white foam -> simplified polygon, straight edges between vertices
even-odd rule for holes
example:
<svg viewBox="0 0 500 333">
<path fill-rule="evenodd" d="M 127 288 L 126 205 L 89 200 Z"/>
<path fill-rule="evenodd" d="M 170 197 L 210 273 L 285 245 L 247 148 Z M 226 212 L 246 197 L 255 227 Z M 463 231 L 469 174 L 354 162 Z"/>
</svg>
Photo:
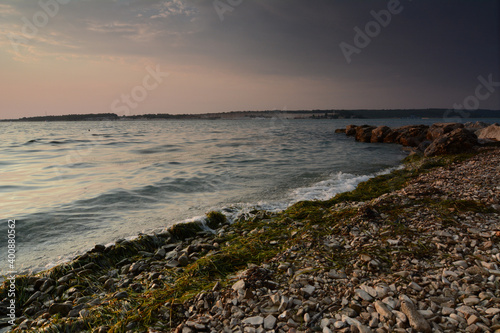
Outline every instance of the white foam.
<svg viewBox="0 0 500 333">
<path fill-rule="evenodd" d="M 338 172 L 334 174 L 328 179 L 317 183 L 310 186 L 296 189 L 291 193 L 290 198 L 291 205 L 299 201 L 316 200 L 327 200 L 342 192 L 348 192 L 354 190 L 358 184 L 376 176 L 387 174 L 395 170 L 402 168 L 404 166 L 398 166 L 385 169 L 376 173 L 367 175 L 355 175 L 348 173 Z"/>
<path fill-rule="evenodd" d="M 305 187 L 298 188 L 293 190 L 282 201 L 262 201 L 255 204 L 241 203 L 220 209 L 214 209 L 223 212 L 231 223 L 245 215 L 251 215 L 252 210 L 262 210 L 272 212 L 279 212 L 284 210 L 296 203 L 301 201 L 326 200 L 333 198 L 337 194 L 354 190 L 358 184 L 369 179 L 380 175 L 387 174 L 395 170 L 405 167 L 401 164 L 400 166 L 388 168 L 372 174 L 364 175 L 356 175 L 348 173 L 339 172 L 332 174 L 330 178 Z"/>
</svg>

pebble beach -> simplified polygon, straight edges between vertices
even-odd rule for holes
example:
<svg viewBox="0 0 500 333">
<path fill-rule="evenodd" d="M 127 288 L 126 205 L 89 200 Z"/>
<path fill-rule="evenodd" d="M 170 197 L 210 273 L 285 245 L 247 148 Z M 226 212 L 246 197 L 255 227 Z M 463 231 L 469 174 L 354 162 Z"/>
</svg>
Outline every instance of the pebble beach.
<svg viewBox="0 0 500 333">
<path fill-rule="evenodd" d="M 260 332 L 500 332 L 500 148 L 481 148 L 474 154 L 426 158 L 415 155 L 406 159 L 404 168 L 360 184 L 355 191 L 340 194 L 328 201 L 299 202 L 281 213 L 255 211 L 232 224 L 227 223 L 221 213 L 213 212 L 207 215 L 206 221 L 172 227 L 161 234 L 143 235 L 134 241 L 124 241 L 109 247 L 99 246 L 71 262 L 33 276 L 25 276 L 17 278 L 18 302 L 14 332 Z M 6 283 L 1 291 L 3 304 L 6 300 Z"/>
</svg>

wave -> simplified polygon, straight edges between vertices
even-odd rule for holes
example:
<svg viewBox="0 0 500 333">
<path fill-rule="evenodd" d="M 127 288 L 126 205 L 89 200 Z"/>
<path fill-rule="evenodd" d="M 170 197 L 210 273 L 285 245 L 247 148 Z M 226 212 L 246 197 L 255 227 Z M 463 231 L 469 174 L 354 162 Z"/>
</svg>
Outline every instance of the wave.
<svg viewBox="0 0 500 333">
<path fill-rule="evenodd" d="M 58 145 L 67 144 L 82 143 L 86 143 L 91 142 L 91 140 L 85 139 L 76 140 L 72 139 L 67 139 L 53 140 L 47 141 L 47 139 L 41 138 L 37 139 L 32 139 L 24 143 L 23 145 L 40 144 L 45 144 Z"/>
<path fill-rule="evenodd" d="M 246 203 L 242 203 L 217 209 L 226 215 L 230 221 L 234 221 L 244 216 L 252 215 L 251 212 L 257 210 L 263 210 L 273 212 L 279 212 L 285 210 L 292 205 L 301 201 L 328 200 L 340 193 L 352 191 L 361 183 L 379 175 L 387 174 L 395 170 L 403 168 L 403 165 L 387 168 L 375 173 L 364 175 L 356 175 L 348 173 L 340 172 L 335 173 L 329 178 L 311 185 L 294 189 L 289 192 L 285 199 L 273 201 L 261 201 L 252 204 Z"/>
<path fill-rule="evenodd" d="M 397 169 L 402 168 L 402 166 L 397 166 L 384 169 L 381 171 L 373 174 L 363 175 L 354 175 L 349 173 L 339 172 L 336 173 L 330 178 L 307 187 L 299 188 L 294 190 L 291 195 L 291 202 L 294 203 L 301 201 L 314 200 L 327 200 L 333 197 L 337 194 L 354 190 L 360 182 L 361 183 L 379 175 L 387 174 Z"/>
</svg>

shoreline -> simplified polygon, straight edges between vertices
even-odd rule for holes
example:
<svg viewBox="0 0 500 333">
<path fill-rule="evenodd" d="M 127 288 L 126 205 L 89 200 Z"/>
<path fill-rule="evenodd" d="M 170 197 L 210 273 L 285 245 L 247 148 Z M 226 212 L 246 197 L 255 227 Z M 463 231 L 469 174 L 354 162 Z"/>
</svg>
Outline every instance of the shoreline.
<svg viewBox="0 0 500 333">
<path fill-rule="evenodd" d="M 228 225 L 222 216 L 212 212 L 207 221 L 217 230 L 215 234 L 207 233 L 200 224 L 174 225 L 168 233 L 139 237 L 136 241 L 120 243 L 109 249 L 99 246 L 71 263 L 55 267 L 35 277 L 19 277 L 19 287 L 25 291 L 21 307 L 36 321 L 25 320 L 23 331 L 33 324 L 59 325 L 58 329 L 73 327 L 73 331 L 108 332 L 112 327 L 105 328 L 106 320 L 114 322 L 113 332 L 132 331 L 149 332 L 166 332 L 177 328 L 179 332 L 210 331 L 211 321 L 203 318 L 206 313 L 227 311 L 225 304 L 238 307 L 245 307 L 265 297 L 270 313 L 250 311 L 251 317 L 245 310 L 226 313 L 228 322 L 222 321 L 216 324 L 231 327 L 239 326 L 246 331 L 270 326 L 274 318 L 273 330 L 287 332 L 325 326 L 328 330 L 348 332 L 354 326 L 360 331 L 379 328 L 366 325 L 376 316 L 380 327 L 383 318 L 377 309 L 389 306 L 366 283 L 352 290 L 345 305 L 342 298 L 336 311 L 343 314 L 332 323 L 324 321 L 338 305 L 333 299 L 335 293 L 318 298 L 318 287 L 325 278 L 333 281 L 351 279 L 349 283 L 354 284 L 367 277 L 354 272 L 365 265 L 373 275 L 374 266 L 383 271 L 387 269 L 383 253 L 358 253 L 361 259 L 350 265 L 354 246 L 336 239 L 339 234 L 324 235 L 323 228 L 338 229 L 352 219 L 360 219 L 361 226 L 372 227 L 370 220 L 394 220 L 388 224 L 392 229 L 405 228 L 396 224 L 399 207 L 385 207 L 383 214 L 378 206 L 395 193 L 403 193 L 412 200 L 406 191 L 406 182 L 419 176 L 431 174 L 454 159 L 450 157 L 422 159 L 414 157 L 407 159 L 407 169 L 374 178 L 361 184 L 353 191 L 340 194 L 327 201 L 304 201 L 291 206 L 282 213 L 255 212 L 255 217 Z M 309 257 L 316 251 L 326 250 L 339 255 L 328 264 L 320 260 L 315 264 L 296 263 L 292 259 Z M 402 329 L 414 325 L 400 315 L 402 302 L 411 307 L 411 300 L 394 301 L 392 310 L 400 312 L 388 316 Z M 476 210 L 498 215 L 498 210 L 471 204 L 456 207 L 448 203 L 445 212 L 468 212 Z M 432 254 L 426 246 L 418 245 L 410 249 L 424 258 Z M 474 159 L 491 153 L 498 161 L 499 149 L 491 148 L 469 158 Z M 125 318 L 116 307 L 125 302 L 132 307 Z M 360 312 L 364 303 L 375 300 L 375 311 Z M 397 290 L 388 285 L 384 292 L 395 294 Z M 312 298 L 316 298 L 316 305 L 302 306 Z M 138 310 L 149 314 L 144 318 L 133 314 Z M 484 322 L 481 316 L 473 315 L 479 320 L 466 327 Z M 406 279 L 413 274 L 402 273 L 397 279 Z M 316 244 L 318 239 L 328 240 L 328 245 Z M 389 239 L 397 248 L 401 239 Z M 141 302 L 150 298 L 152 303 L 141 307 Z M 430 285 L 414 282 L 423 290 Z M 433 193 L 424 193 L 423 197 L 432 198 Z M 319 271 L 323 276 L 310 278 Z M 494 282 L 498 280 L 498 275 L 492 274 Z M 434 324 L 431 317 L 423 319 Z M 359 235 L 352 237 L 351 242 L 355 242 Z M 463 324 L 459 319 L 450 318 L 458 323 Z M 495 250 L 499 246 L 493 242 L 492 246 Z M 205 303 L 214 306 L 207 309 Z M 462 312 L 453 311 L 459 317 Z M 87 287 L 74 288 L 80 284 Z M 329 297 L 332 303 L 324 302 Z M 291 280 L 291 285 L 283 284 Z"/>
<path fill-rule="evenodd" d="M 216 211 L 223 212 L 230 224 L 239 219 L 245 216 L 248 218 L 252 217 L 251 211 L 281 212 L 297 202 L 307 200 L 322 200 L 320 199 L 298 199 L 305 194 L 297 195 L 291 195 L 297 191 L 307 190 L 306 195 L 320 184 L 324 182 L 328 182 L 335 178 L 328 178 L 304 187 L 299 187 L 292 190 L 289 197 L 267 202 L 252 203 L 238 203 L 227 206 L 216 207 L 212 208 Z M 28 268 L 18 271 L 18 275 L 36 275 L 52 269 L 56 267 L 70 263 L 79 257 L 89 253 L 92 249 L 90 245 L 88 249 L 62 257 L 59 257 L 56 261 L 47 263 L 42 266 Z M 389 173 L 394 170 L 402 167 L 402 160 L 398 165 L 385 168 L 369 174 L 361 175 L 348 174 L 350 178 L 343 179 L 338 185 L 342 187 L 350 187 L 355 186 L 366 179 Z M 115 241 L 98 243 L 107 247 L 114 246 L 123 241 L 133 241 L 143 235 L 147 235 L 152 236 L 156 234 L 160 234 L 168 230 L 169 227 L 158 227 L 153 229 L 143 230 L 136 234 L 129 235 Z M 206 217 L 198 215 L 175 222 L 171 225 L 195 223 L 201 222 L 203 224 Z M 0 275 L 0 286 L 5 280 L 4 275 Z M 334 176 L 345 173 L 340 171 Z"/>
</svg>

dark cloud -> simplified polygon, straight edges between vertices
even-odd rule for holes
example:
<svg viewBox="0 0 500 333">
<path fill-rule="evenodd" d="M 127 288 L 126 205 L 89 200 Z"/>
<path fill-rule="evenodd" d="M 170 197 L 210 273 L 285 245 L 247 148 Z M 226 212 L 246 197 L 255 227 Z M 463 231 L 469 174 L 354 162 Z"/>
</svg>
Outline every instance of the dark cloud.
<svg viewBox="0 0 500 333">
<path fill-rule="evenodd" d="M 374 20 L 373 11 L 378 13 L 396 1 L 268 0 L 242 0 L 240 4 L 223 13 L 223 21 L 212 1 L 190 0 L 150 1 L 128 0 L 103 1 L 95 0 L 74 0 L 66 5 L 61 5 L 60 12 L 41 33 L 48 39 L 55 36 L 71 43 L 50 44 L 53 52 L 74 53 L 76 48 L 81 55 L 144 56 L 165 60 L 172 64 L 208 67 L 237 75 L 270 75 L 293 79 L 303 77 L 341 84 L 354 92 L 345 95 L 355 99 L 360 93 L 370 96 L 383 95 L 373 104 L 392 106 L 386 99 L 395 97 L 394 104 L 410 106 L 444 106 L 474 91 L 478 76 L 491 74 L 500 81 L 499 53 L 499 2 L 492 0 L 477 1 L 449 0 L 401 0 L 398 6 L 400 13 L 391 15 L 391 22 L 372 38 L 368 45 L 352 55 L 350 64 L 346 60 L 338 44 L 343 42 L 354 45 L 355 27 L 364 30 L 367 23 Z M 27 0 L 9 0 L 4 2 L 28 18 L 39 9 L 38 2 Z M 499 107 L 500 99 L 497 94 L 484 103 L 489 107 Z M 427 97 L 427 102 L 414 105 Z"/>
</svg>

